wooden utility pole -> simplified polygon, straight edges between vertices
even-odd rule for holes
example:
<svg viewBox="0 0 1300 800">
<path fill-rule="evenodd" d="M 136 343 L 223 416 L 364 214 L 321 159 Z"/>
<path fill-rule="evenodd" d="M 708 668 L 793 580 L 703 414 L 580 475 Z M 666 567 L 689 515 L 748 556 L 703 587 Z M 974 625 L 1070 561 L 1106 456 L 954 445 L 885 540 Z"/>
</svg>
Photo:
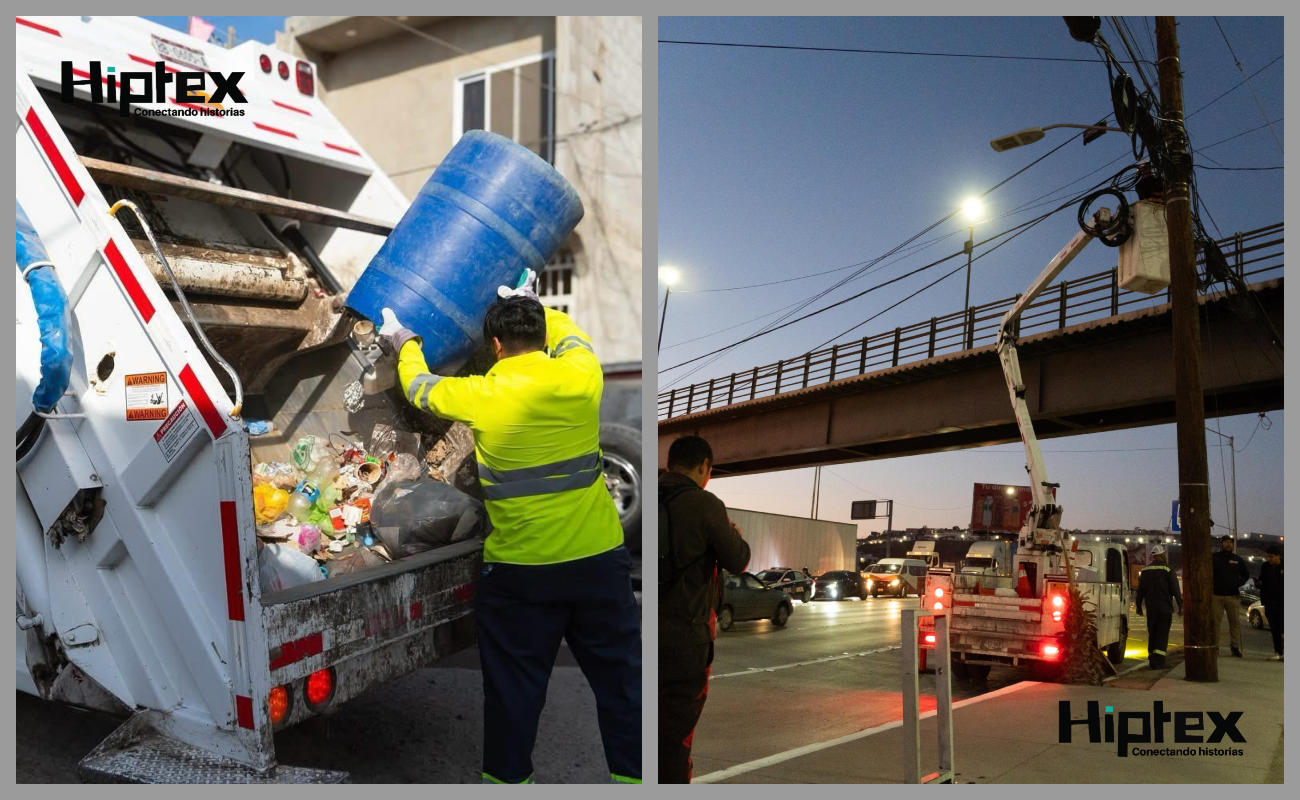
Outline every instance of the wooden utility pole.
<svg viewBox="0 0 1300 800">
<path fill-rule="evenodd" d="M 1191 165 L 1184 123 L 1181 76 L 1175 17 L 1156 17 L 1156 48 L 1163 136 L 1169 160 L 1164 193 L 1170 260 L 1172 333 L 1180 510 L 1183 543 L 1184 629 L 1186 676 L 1190 681 L 1218 682 L 1216 630 L 1212 609 L 1212 555 L 1199 314 L 1189 186 Z"/>
</svg>

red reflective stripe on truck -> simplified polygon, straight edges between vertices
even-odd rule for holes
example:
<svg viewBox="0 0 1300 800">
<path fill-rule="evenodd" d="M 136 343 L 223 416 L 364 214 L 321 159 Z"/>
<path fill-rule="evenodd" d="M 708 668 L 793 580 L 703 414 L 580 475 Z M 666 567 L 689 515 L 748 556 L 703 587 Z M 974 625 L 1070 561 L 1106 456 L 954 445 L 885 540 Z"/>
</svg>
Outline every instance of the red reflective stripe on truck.
<svg viewBox="0 0 1300 800">
<path fill-rule="evenodd" d="M 214 438 L 218 438 L 226 431 L 226 425 L 220 414 L 216 409 L 207 393 L 198 380 L 191 366 L 186 365 L 180 373 L 179 377 L 183 387 L 193 400 L 198 411 L 210 429 Z"/>
<path fill-rule="evenodd" d="M 279 107 L 287 109 L 304 115 L 311 116 L 311 112 L 279 101 L 272 100 L 273 104 Z"/>
<path fill-rule="evenodd" d="M 84 197 L 85 193 L 60 152 L 55 145 L 47 130 L 39 118 L 34 108 L 29 108 L 25 116 L 25 120 L 56 174 L 64 185 L 72 199 L 74 206 L 78 206 Z"/>
<path fill-rule="evenodd" d="M 156 62 L 162 62 L 161 58 L 155 60 L 151 60 L 128 53 L 129 58 L 139 63 L 154 66 Z M 181 71 L 164 63 L 164 68 L 166 72 L 178 73 Z"/>
<path fill-rule="evenodd" d="M 250 730 L 254 729 L 252 698 L 236 694 L 235 699 L 238 726 Z"/>
<path fill-rule="evenodd" d="M 458 585 L 453 590 L 453 596 L 458 600 L 465 602 L 473 599 L 475 595 L 476 585 L 472 582 Z"/>
<path fill-rule="evenodd" d="M 415 620 L 420 619 L 423 615 L 423 602 L 413 602 L 410 607 L 410 619 Z"/>
<path fill-rule="evenodd" d="M 965 601 L 955 600 L 952 605 L 957 606 L 972 607 L 976 604 L 972 601 Z"/>
<path fill-rule="evenodd" d="M 73 68 L 72 71 L 74 75 L 88 79 L 91 77 L 90 73 L 85 71 Z M 113 83 L 115 87 L 120 88 L 121 85 L 119 81 L 113 78 Z M 101 82 L 107 84 L 109 81 L 109 77 L 101 77 Z"/>
<path fill-rule="evenodd" d="M 289 131 L 276 128 L 261 123 L 253 122 L 254 126 L 259 129 L 296 139 L 298 138 L 296 134 Z"/>
<path fill-rule="evenodd" d="M 334 144 L 328 142 L 324 142 L 324 145 L 328 148 L 351 154 L 357 156 L 362 156 L 361 152 L 354 149 Z"/>
<path fill-rule="evenodd" d="M 114 240 L 110 239 L 104 249 L 104 253 L 112 269 L 118 278 L 131 301 L 136 307 L 145 323 L 149 323 L 155 312 L 154 307 L 122 255 Z"/>
<path fill-rule="evenodd" d="M 323 634 L 318 632 L 283 644 L 277 648 L 273 648 L 271 654 L 270 669 L 275 670 L 288 665 L 323 652 Z"/>
<path fill-rule="evenodd" d="M 243 588 L 238 537 L 238 526 L 236 504 L 232 501 L 221 501 L 220 508 L 224 563 L 228 604 L 228 616 L 231 621 L 245 621 Z"/>
<path fill-rule="evenodd" d="M 16 23 L 21 25 L 53 35 L 61 38 L 61 34 L 58 30 L 42 25 L 30 21 L 20 17 L 16 17 Z"/>
</svg>

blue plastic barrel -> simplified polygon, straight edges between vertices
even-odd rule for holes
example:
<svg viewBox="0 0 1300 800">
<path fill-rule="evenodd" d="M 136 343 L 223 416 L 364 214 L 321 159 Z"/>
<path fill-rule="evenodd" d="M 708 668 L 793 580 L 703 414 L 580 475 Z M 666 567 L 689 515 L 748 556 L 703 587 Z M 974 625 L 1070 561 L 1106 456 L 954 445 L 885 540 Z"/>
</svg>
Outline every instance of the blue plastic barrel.
<svg viewBox="0 0 1300 800">
<path fill-rule="evenodd" d="M 404 325 L 422 337 L 424 355 L 432 370 L 446 374 L 459 370 L 482 340 L 482 322 L 501 285 L 515 286 L 527 267 L 539 272 L 583 216 L 583 206 L 573 187 L 551 166 L 528 149 L 500 135 L 478 130 L 464 134 L 425 184 L 420 193 L 351 290 L 346 305 L 379 326 L 383 307 L 391 308 Z"/>
</svg>

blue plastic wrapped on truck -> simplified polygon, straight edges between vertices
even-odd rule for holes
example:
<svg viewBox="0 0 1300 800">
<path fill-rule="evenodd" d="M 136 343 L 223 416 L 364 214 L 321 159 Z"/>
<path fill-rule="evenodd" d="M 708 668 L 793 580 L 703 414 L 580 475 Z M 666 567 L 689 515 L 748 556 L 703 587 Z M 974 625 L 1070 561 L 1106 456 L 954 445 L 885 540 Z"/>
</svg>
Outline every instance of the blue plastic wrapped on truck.
<svg viewBox="0 0 1300 800">
<path fill-rule="evenodd" d="M 477 130 L 465 133 L 440 164 L 349 293 L 346 306 L 379 325 L 383 308 L 390 308 L 407 327 L 422 337 L 424 354 L 432 370 L 448 374 L 462 367 L 482 340 L 481 324 L 501 285 L 516 285 L 526 268 L 540 272 L 583 216 L 582 203 L 571 185 L 552 166 L 526 148 L 498 134 Z"/>
</svg>

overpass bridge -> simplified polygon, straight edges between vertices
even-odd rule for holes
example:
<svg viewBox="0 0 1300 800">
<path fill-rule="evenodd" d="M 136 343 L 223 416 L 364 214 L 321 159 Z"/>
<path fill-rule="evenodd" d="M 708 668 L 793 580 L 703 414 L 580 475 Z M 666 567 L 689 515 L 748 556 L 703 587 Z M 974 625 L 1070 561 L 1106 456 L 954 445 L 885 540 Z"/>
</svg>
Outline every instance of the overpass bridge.
<svg viewBox="0 0 1300 800">
<path fill-rule="evenodd" d="M 707 438 L 713 449 L 717 476 L 739 475 L 889 458 L 1016 442 L 1020 439 L 994 344 L 1001 318 L 1018 298 L 1012 297 L 726 376 L 658 393 L 658 464 L 663 468 L 671 441 L 689 433 Z M 1043 439 L 1175 422 L 1170 306 L 1167 293 L 1148 295 L 1122 290 L 1114 270 L 1052 284 L 1020 319 L 1019 356 L 1035 431 Z M 1230 265 L 1250 286 L 1247 297 L 1219 291 L 1200 296 L 1203 375 L 1207 418 L 1283 408 L 1283 361 L 1272 345 L 1264 316 L 1283 331 L 1283 227 L 1281 223 L 1219 240 Z"/>
</svg>

